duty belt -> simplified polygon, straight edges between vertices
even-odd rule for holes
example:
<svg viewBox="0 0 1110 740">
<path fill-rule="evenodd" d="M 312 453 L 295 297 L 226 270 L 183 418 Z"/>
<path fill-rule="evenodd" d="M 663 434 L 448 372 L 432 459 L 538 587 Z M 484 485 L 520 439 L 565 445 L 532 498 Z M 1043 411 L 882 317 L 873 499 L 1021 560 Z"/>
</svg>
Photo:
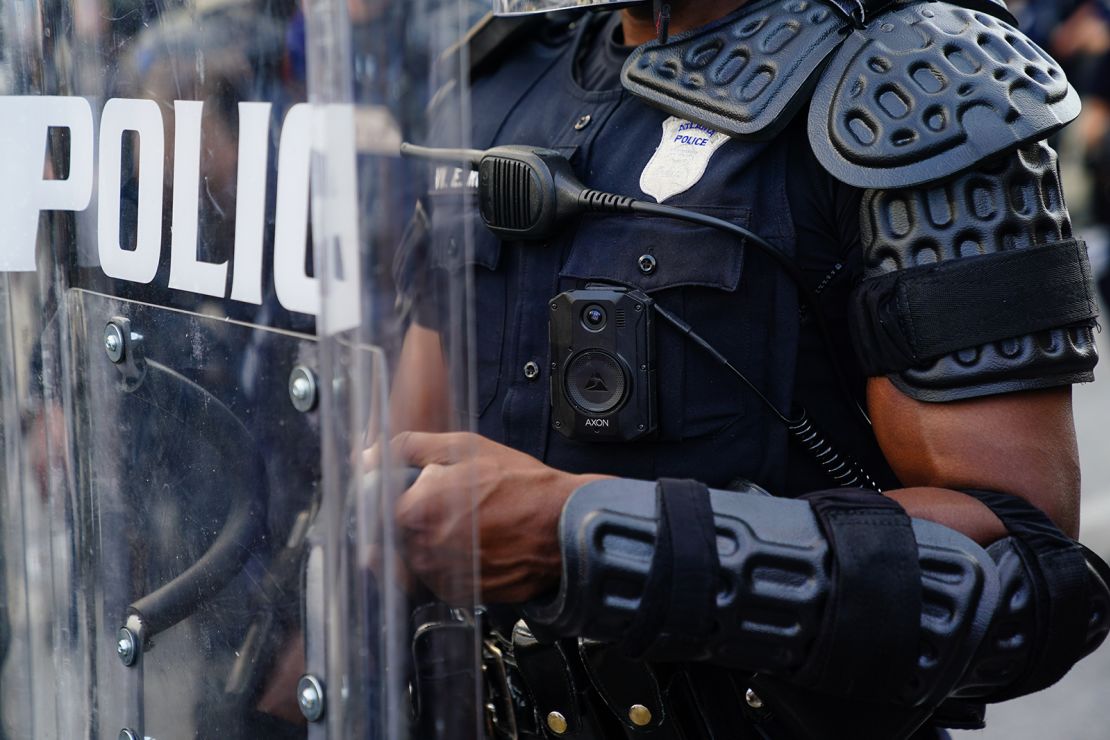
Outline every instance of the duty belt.
<svg viewBox="0 0 1110 740">
<path fill-rule="evenodd" d="M 631 737 L 662 740 L 691 740 L 705 736 L 708 727 L 709 737 L 765 737 L 756 727 L 774 720 L 752 689 L 747 676 L 704 665 L 657 666 L 626 658 L 610 645 L 584 639 L 539 641 L 523 622 L 517 622 L 508 636 L 489 627 L 485 613 L 428 606 L 417 612 L 413 646 L 414 666 L 413 694 L 416 737 L 438 737 L 425 723 L 449 713 L 460 720 L 451 729 L 457 735 L 473 724 L 473 711 L 480 712 L 485 740 L 553 739 L 602 740 Z M 481 707 L 474 707 L 471 656 L 477 635 L 481 634 Z"/>
</svg>

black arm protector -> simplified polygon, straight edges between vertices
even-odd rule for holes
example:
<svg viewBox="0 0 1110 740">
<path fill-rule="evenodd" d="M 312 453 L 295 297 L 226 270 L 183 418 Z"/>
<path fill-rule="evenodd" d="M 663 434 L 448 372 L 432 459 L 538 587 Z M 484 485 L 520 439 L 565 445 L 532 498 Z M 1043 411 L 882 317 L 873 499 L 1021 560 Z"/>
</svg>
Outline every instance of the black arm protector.
<svg viewBox="0 0 1110 740">
<path fill-rule="evenodd" d="M 986 548 L 998 567 L 1002 598 L 986 637 L 954 695 L 959 698 L 977 698 L 996 702 L 1039 691 L 1061 679 L 1077 660 L 1091 653 L 1103 642 L 1110 628 L 1110 567 L 1094 553 L 1067 537 L 1039 510 L 1021 498 L 993 492 L 967 491 L 994 511 L 1012 535 Z"/>
<path fill-rule="evenodd" d="M 561 524 L 564 578 L 554 601 L 528 609 L 527 619 L 539 635 L 584 637 L 616 643 L 629 655 L 655 661 L 705 661 L 785 679 L 800 688 L 855 701 L 931 709 L 963 685 L 968 696 L 982 697 L 983 676 L 1028 676 L 1027 652 L 1008 650 L 996 620 L 1010 620 L 1016 603 L 1003 604 L 1002 579 L 1010 590 L 1030 575 L 1010 560 L 998 565 L 989 553 L 959 533 L 935 523 L 909 518 L 895 502 L 870 492 L 835 491 L 813 495 L 809 502 L 768 497 L 755 487 L 739 493 L 713 490 L 692 482 L 608 480 L 579 488 L 565 507 Z M 1104 638 L 1107 628 L 1107 584 L 1097 577 L 1087 581 L 1089 613 L 1063 615 L 1086 626 L 1082 649 L 1057 659 L 1068 667 Z M 1034 630 L 1054 629 L 1060 621 L 1038 622 Z M 989 629 L 1000 649 L 983 645 Z M 1067 604 L 1036 607 L 1067 611 Z M 995 680 L 991 692 L 1005 689 Z"/>
<path fill-rule="evenodd" d="M 935 402 L 1091 381 L 1097 356 L 1092 330 L 1098 313 L 1085 246 L 1074 239 L 1052 148 L 1041 142 L 940 184 L 906 189 L 866 191 L 862 200 L 862 237 L 866 276 L 852 297 L 852 332 L 858 358 L 867 376 L 887 375 L 903 393 L 919 400 Z"/>
</svg>

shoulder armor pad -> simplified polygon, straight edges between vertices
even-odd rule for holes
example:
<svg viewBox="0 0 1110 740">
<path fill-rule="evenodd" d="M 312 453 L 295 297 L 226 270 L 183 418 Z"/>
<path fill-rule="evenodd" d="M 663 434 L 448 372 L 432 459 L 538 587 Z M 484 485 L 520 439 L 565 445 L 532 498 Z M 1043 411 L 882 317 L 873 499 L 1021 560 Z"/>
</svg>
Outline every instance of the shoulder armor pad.
<svg viewBox="0 0 1110 740">
<path fill-rule="evenodd" d="M 623 85 L 632 93 L 673 114 L 737 137 L 768 139 L 780 131 L 807 100 L 819 74 L 842 43 L 849 22 L 830 6 L 812 0 L 763 0 L 746 6 L 720 21 L 691 33 L 672 37 L 668 44 L 649 43 L 634 51 L 623 69 Z"/>
<path fill-rule="evenodd" d="M 760 0 L 703 29 L 673 37 L 667 44 L 649 43 L 634 51 L 623 69 L 624 87 L 656 107 L 739 138 L 768 139 L 777 135 L 812 97 L 809 126 L 814 151 L 825 168 L 848 185 L 876 188 L 908 187 L 943 179 L 967 170 L 993 156 L 1048 136 L 1077 117 L 1081 103 L 1058 64 L 1016 29 L 1003 0 L 956 0 L 952 3 L 916 0 Z"/>
<path fill-rule="evenodd" d="M 1044 138 L 1076 118 L 1081 101 L 1057 63 L 1011 25 L 989 14 L 936 1 L 899 6 L 850 34 L 818 84 L 811 104 L 809 126 L 811 143 L 818 159 L 835 177 L 853 186 L 876 188 L 909 187 L 950 177 L 1001 153 Z"/>
</svg>

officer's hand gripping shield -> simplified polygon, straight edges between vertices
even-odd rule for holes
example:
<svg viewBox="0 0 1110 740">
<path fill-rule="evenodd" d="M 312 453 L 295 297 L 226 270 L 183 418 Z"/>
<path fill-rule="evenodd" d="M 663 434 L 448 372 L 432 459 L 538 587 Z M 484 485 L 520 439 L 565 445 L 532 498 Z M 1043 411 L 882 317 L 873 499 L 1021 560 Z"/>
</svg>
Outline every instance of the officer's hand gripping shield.
<svg viewBox="0 0 1110 740">
<path fill-rule="evenodd" d="M 458 525 L 449 565 L 421 571 L 411 535 L 419 521 L 398 522 L 396 511 L 414 474 L 393 441 L 401 431 L 465 431 L 470 419 L 469 201 L 466 187 L 436 194 L 456 221 L 441 244 L 434 214 L 422 227 L 417 199 L 435 173 L 399 158 L 400 141 L 426 139 L 434 110 L 441 142 L 467 145 L 465 55 L 439 57 L 462 37 L 473 14 L 463 0 L 392 0 L 148 5 L 110 0 L 7 3 L 0 13 L 0 345 L 0 735 L 11 738 L 348 738 L 475 737 L 490 719 L 478 706 L 491 698 L 478 669 L 483 649 L 478 630 L 471 497 L 465 474 L 425 512 Z M 411 293 L 436 271 L 437 321 L 418 317 Z M 429 237 L 413 248 L 414 227 Z"/>
</svg>

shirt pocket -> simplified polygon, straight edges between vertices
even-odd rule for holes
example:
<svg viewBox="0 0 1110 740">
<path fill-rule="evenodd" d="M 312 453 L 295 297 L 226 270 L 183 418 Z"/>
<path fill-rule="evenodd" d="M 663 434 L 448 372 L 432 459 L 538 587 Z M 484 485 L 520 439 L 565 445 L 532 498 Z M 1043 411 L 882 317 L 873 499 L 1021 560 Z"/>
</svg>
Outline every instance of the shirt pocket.
<svg viewBox="0 0 1110 740">
<path fill-rule="evenodd" d="M 750 328 L 747 313 L 740 295 L 741 278 L 745 268 L 744 240 L 727 232 L 659 217 L 613 218 L 583 219 L 560 273 L 563 290 L 593 282 L 616 283 L 645 291 L 662 307 L 677 315 L 738 367 L 744 367 L 748 358 Z M 661 440 L 672 441 L 715 435 L 743 416 L 744 397 L 737 380 L 730 371 L 657 315 L 655 320 L 657 414 Z M 748 228 L 751 209 L 740 207 L 695 207 L 690 209 Z"/>
</svg>

